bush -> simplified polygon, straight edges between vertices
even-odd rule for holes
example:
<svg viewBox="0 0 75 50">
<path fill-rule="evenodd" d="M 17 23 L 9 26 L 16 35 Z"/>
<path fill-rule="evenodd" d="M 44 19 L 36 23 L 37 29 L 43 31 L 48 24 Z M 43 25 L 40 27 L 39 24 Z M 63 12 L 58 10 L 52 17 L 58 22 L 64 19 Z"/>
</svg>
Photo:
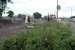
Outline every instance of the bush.
<svg viewBox="0 0 75 50">
<path fill-rule="evenodd" d="M 3 44 L 3 48 L 2 46 L 3 50 L 5 49 L 6 50 L 71 50 L 71 47 L 69 43 L 71 42 L 71 37 L 70 39 L 71 35 L 71 32 L 69 28 L 67 26 L 60 23 L 61 24 L 57 23 L 44 23 L 46 24 L 41 25 L 43 24 L 40 24 L 36 26 L 34 26 L 34 28 L 29 32 L 23 33 L 25 32 L 17 33 L 15 38 L 10 38 L 4 41 Z"/>
<path fill-rule="evenodd" d="M 16 50 L 16 37 L 11 37 L 7 39 L 3 42 L 3 43 L 2 46 L 3 44 L 2 50 Z"/>
<path fill-rule="evenodd" d="M 75 50 L 75 36 L 72 36 L 69 44 L 70 44 L 72 50 Z"/>
</svg>

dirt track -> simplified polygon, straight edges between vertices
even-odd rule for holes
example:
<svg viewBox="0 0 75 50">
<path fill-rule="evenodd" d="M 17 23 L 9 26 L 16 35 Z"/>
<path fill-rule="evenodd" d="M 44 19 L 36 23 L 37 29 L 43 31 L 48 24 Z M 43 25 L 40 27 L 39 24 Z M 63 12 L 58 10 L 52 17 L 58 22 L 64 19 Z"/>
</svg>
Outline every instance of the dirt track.
<svg viewBox="0 0 75 50">
<path fill-rule="evenodd" d="M 15 25 L 7 27 L 1 28 L 0 29 L 0 37 L 5 36 L 16 35 L 16 32 L 25 32 L 26 31 L 25 26 L 25 24 L 18 24 L 20 25 Z"/>
</svg>

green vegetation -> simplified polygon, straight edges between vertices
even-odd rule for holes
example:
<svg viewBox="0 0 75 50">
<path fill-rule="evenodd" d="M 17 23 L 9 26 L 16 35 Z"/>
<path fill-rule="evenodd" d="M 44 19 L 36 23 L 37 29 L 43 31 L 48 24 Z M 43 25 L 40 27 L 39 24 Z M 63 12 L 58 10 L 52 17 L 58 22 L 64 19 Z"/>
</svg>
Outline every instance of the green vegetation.
<svg viewBox="0 0 75 50">
<path fill-rule="evenodd" d="M 0 19 L 2 16 L 2 14 L 5 9 L 6 8 L 8 3 L 13 1 L 9 0 L 0 0 Z"/>
<path fill-rule="evenodd" d="M 8 38 L 8 39 L 1 43 L 0 48 L 2 50 L 75 50 L 74 48 L 75 42 L 74 38 L 71 36 L 71 32 L 70 28 L 67 27 L 69 26 L 64 25 L 60 23 L 61 24 L 54 22 L 50 23 L 48 23 L 35 25 L 33 29 L 32 30 L 25 33 L 24 32 L 18 33 L 17 33 L 15 37 Z"/>
<path fill-rule="evenodd" d="M 71 16 L 70 18 L 75 18 L 75 16 Z"/>
<path fill-rule="evenodd" d="M 12 18 L 14 14 L 14 12 L 10 10 L 9 12 L 8 10 L 8 17 Z"/>
<path fill-rule="evenodd" d="M 37 19 L 41 18 L 42 14 L 38 13 L 40 12 L 37 12 L 33 13 L 34 18 Z"/>
</svg>

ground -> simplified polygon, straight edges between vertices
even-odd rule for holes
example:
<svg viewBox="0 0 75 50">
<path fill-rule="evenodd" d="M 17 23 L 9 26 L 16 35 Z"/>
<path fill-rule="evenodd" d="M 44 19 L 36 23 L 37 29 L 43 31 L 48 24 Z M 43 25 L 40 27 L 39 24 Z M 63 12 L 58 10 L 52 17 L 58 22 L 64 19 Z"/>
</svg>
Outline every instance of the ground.
<svg viewBox="0 0 75 50">
<path fill-rule="evenodd" d="M 11 25 L 7 27 L 0 28 L 0 37 L 7 36 L 16 35 L 16 32 L 23 32 L 27 31 L 27 28 L 24 26 L 29 26 L 24 23 L 20 23 L 22 24 L 17 24 Z M 62 22 L 65 23 L 69 23 L 69 24 L 71 27 L 71 29 L 73 33 L 72 35 L 75 35 L 75 22 Z"/>
<path fill-rule="evenodd" d="M 26 31 L 25 24 L 26 23 L 20 23 L 22 24 L 17 24 L 6 27 L 0 28 L 0 37 L 5 36 L 16 35 L 16 32 L 25 32 Z"/>
</svg>

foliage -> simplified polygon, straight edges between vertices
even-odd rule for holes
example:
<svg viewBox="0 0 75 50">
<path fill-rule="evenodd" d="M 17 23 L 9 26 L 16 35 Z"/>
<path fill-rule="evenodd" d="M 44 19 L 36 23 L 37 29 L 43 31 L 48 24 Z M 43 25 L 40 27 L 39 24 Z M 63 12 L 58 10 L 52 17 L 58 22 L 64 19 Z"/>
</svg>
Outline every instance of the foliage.
<svg viewBox="0 0 75 50">
<path fill-rule="evenodd" d="M 18 18 L 26 17 L 26 15 L 22 14 L 18 14 Z"/>
<path fill-rule="evenodd" d="M 0 9 L 0 19 L 2 16 L 3 9 Z"/>
<path fill-rule="evenodd" d="M 57 5 L 57 9 L 60 10 L 61 8 L 61 6 L 59 5 Z"/>
<path fill-rule="evenodd" d="M 71 47 L 69 43 L 71 42 L 71 32 L 69 28 L 67 26 L 60 23 L 52 22 L 52 23 L 38 24 L 36 27 L 36 24 L 32 30 L 25 33 L 25 32 L 18 33 L 17 32 L 16 37 L 12 38 L 10 38 L 4 41 L 2 47 L 3 45 L 2 49 L 3 47 L 3 50 L 71 50 Z"/>
<path fill-rule="evenodd" d="M 34 18 L 37 18 L 35 19 L 41 18 L 42 15 L 38 12 L 34 12 L 36 13 L 33 13 Z"/>
<path fill-rule="evenodd" d="M 48 16 L 44 16 L 44 19 L 47 20 L 48 20 Z"/>
<path fill-rule="evenodd" d="M 12 50 L 16 49 L 16 43 L 15 45 L 16 41 L 16 36 L 12 37 L 11 37 L 4 40 L 3 39 L 1 43 L 0 41 L 0 50 Z"/>
<path fill-rule="evenodd" d="M 0 0 L 1 4 L 0 2 L 0 8 L 1 6 L 0 11 L 0 17 L 2 17 L 2 14 L 6 7 L 8 2 L 11 2 L 11 0 Z"/>
<path fill-rule="evenodd" d="M 70 41 L 70 45 L 72 50 L 75 50 L 75 36 L 72 36 Z"/>
<path fill-rule="evenodd" d="M 12 18 L 14 14 L 14 12 L 10 10 L 9 12 L 8 10 L 8 17 Z"/>
<path fill-rule="evenodd" d="M 75 18 L 75 16 L 71 16 L 70 18 Z"/>
</svg>

